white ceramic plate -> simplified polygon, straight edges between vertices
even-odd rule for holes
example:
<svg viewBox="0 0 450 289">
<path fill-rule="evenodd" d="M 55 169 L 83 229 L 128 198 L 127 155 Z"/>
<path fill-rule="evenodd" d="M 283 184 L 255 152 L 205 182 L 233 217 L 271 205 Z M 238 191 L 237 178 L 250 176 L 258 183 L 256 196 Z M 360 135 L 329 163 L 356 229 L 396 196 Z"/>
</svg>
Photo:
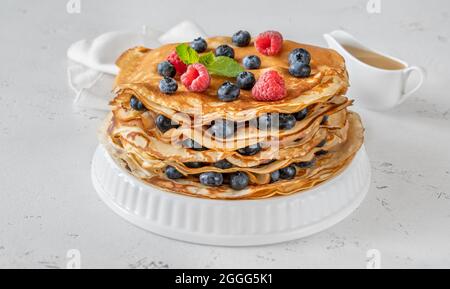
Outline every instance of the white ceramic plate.
<svg viewBox="0 0 450 289">
<path fill-rule="evenodd" d="M 94 186 L 102 200 L 120 216 L 137 226 L 157 234 L 184 241 L 211 245 L 232 246 L 247 246 L 277 243 L 302 238 L 329 228 L 350 215 L 361 203 L 369 189 L 371 174 L 370 163 L 364 147 L 359 151 L 350 165 L 343 173 L 331 180 L 310 190 L 288 196 L 259 200 L 230 201 L 195 198 L 159 190 L 146 184 L 133 176 L 119 166 L 101 145 L 94 154 L 92 165 L 92 179 Z"/>
</svg>

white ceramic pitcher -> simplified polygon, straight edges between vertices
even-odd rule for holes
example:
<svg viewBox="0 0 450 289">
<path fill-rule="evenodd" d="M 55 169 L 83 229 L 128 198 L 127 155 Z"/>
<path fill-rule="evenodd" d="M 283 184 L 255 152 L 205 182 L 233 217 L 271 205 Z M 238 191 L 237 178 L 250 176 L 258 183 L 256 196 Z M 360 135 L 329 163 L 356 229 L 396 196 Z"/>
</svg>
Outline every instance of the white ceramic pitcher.
<svg viewBox="0 0 450 289">
<path fill-rule="evenodd" d="M 349 72 L 351 86 L 348 92 L 348 96 L 356 100 L 355 104 L 369 109 L 378 110 L 388 110 L 400 104 L 417 91 L 422 86 L 426 74 L 423 68 L 415 66 L 409 66 L 406 62 L 379 52 L 375 51 L 364 46 L 351 35 L 344 31 L 336 31 L 323 35 L 330 48 L 335 50 L 341 54 L 345 59 L 347 68 Z M 399 64 L 399 69 L 385 69 L 370 65 L 356 57 L 347 49 L 350 47 L 370 52 L 394 61 Z M 418 83 L 411 90 L 407 91 L 407 85 L 409 77 L 414 72 L 418 73 L 419 77 Z"/>
</svg>

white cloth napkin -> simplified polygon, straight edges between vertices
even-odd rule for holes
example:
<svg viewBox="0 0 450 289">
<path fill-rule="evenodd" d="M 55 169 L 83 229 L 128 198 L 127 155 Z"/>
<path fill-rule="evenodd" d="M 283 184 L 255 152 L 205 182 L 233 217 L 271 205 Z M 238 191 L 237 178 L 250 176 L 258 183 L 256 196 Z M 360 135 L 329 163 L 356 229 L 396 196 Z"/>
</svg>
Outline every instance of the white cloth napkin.
<svg viewBox="0 0 450 289">
<path fill-rule="evenodd" d="M 67 52 L 67 56 L 69 60 L 69 64 L 67 69 L 69 85 L 74 91 L 76 95 L 74 103 L 76 106 L 99 110 L 109 110 L 108 105 L 113 96 L 111 91 L 115 75 L 119 72 L 115 62 L 122 53 L 128 49 L 137 46 L 143 46 L 151 48 L 155 48 L 163 44 L 178 42 L 187 42 L 199 37 L 207 37 L 202 29 L 192 22 L 188 21 L 183 21 L 166 32 L 162 33 L 144 26 L 141 32 L 114 31 L 103 34 L 91 40 L 80 40 L 70 46 Z"/>
</svg>

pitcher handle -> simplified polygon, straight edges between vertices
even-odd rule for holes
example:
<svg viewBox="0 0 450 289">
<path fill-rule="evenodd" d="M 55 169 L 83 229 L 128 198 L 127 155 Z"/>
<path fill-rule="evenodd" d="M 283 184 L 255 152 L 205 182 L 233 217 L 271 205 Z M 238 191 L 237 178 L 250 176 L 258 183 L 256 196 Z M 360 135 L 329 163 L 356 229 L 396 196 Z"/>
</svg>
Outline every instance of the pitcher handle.
<svg viewBox="0 0 450 289">
<path fill-rule="evenodd" d="M 425 80 L 426 76 L 426 72 L 424 68 L 416 66 L 411 66 L 413 67 L 409 67 L 404 70 L 403 71 L 403 86 L 402 95 L 398 103 L 399 104 L 400 104 L 417 91 L 423 84 Z M 419 75 L 419 81 L 417 85 L 414 88 L 407 92 L 406 90 L 406 86 L 410 77 L 413 72 L 417 72 Z"/>
</svg>

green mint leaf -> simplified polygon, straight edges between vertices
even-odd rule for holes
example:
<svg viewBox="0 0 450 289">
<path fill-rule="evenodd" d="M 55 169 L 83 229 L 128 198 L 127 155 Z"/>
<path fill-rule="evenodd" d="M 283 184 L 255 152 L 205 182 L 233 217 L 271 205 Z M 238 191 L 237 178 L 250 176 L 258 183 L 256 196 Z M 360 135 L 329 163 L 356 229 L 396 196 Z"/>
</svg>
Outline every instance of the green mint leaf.
<svg viewBox="0 0 450 289">
<path fill-rule="evenodd" d="M 184 43 L 177 46 L 176 49 L 177 54 L 184 63 L 188 65 L 196 63 L 200 63 L 204 65 L 208 69 L 209 73 L 221 76 L 230 77 L 236 77 L 240 72 L 244 71 L 243 67 L 237 62 L 233 59 L 228 57 L 222 56 L 215 57 L 214 52 L 209 52 L 200 56 L 193 48 L 191 48 L 188 44 Z"/>
<path fill-rule="evenodd" d="M 209 52 L 200 56 L 199 61 L 200 63 L 206 66 L 209 65 L 215 61 L 215 57 L 213 52 Z"/>
<path fill-rule="evenodd" d="M 199 62 L 199 56 L 197 52 L 187 44 L 185 43 L 184 43 L 177 46 L 176 49 L 177 54 L 184 63 L 188 65 L 191 64 Z"/>
<path fill-rule="evenodd" d="M 233 59 L 225 56 L 217 56 L 219 57 L 215 57 L 214 61 L 206 65 L 205 65 L 210 73 L 213 74 L 228 77 L 236 77 L 240 72 L 244 71 L 243 67 L 239 65 L 240 64 Z"/>
</svg>

